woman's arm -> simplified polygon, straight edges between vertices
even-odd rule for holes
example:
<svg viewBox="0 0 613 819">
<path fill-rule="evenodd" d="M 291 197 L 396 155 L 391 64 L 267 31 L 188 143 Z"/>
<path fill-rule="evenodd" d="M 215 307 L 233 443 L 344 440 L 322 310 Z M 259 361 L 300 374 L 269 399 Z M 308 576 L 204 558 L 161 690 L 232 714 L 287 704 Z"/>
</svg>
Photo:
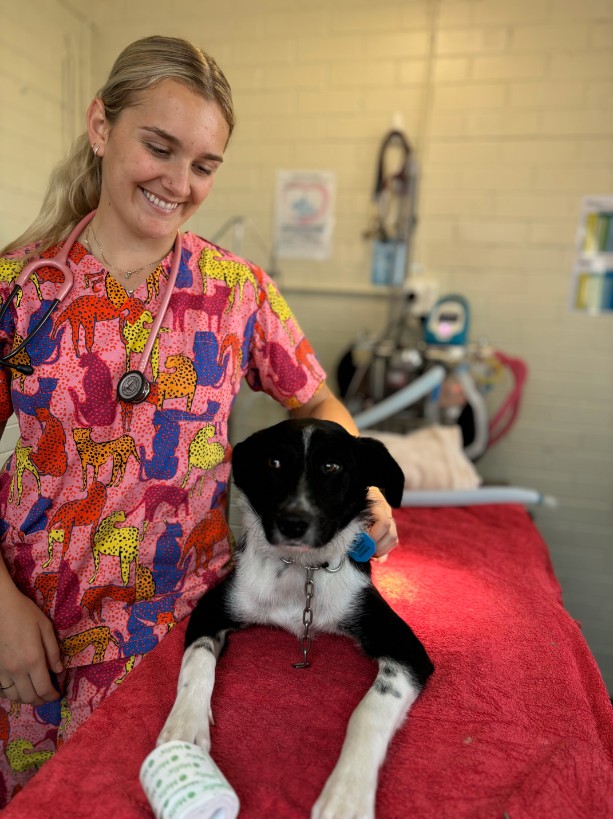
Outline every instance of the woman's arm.
<svg viewBox="0 0 613 819">
<path fill-rule="evenodd" d="M 345 407 L 334 395 L 325 382 L 308 403 L 296 409 L 290 410 L 290 415 L 295 418 L 308 418 L 310 417 L 337 422 L 355 436 L 359 435 L 359 431 L 352 417 Z"/>
<path fill-rule="evenodd" d="M 58 644 L 51 622 L 32 600 L 21 593 L 14 583 L 0 553 L 0 685 L 4 688 L 0 692 L 0 696 L 13 701 L 39 705 L 58 698 L 59 694 L 54 687 L 49 674 L 49 669 L 59 673 L 62 669 Z M 6 422 L 0 422 L 0 440 L 6 426 Z"/>
<path fill-rule="evenodd" d="M 57 673 L 63 670 L 58 644 L 51 622 L 32 600 L 21 593 L 14 583 L 0 555 L 0 684 L 3 688 L 0 695 L 13 701 L 39 705 L 59 697 L 50 677 L 49 669 Z"/>
</svg>

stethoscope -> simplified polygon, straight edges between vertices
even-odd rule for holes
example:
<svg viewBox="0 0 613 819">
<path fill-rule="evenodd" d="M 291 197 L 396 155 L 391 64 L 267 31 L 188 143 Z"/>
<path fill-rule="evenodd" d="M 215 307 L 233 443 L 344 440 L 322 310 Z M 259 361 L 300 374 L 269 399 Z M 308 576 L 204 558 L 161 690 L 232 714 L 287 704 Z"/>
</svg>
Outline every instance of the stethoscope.
<svg viewBox="0 0 613 819">
<path fill-rule="evenodd" d="M 54 267 L 64 275 L 64 281 L 48 308 L 24 340 L 7 355 L 0 358 L 0 365 L 17 371 L 25 375 L 33 374 L 33 366 L 11 363 L 11 359 L 24 349 L 36 335 L 73 286 L 74 278 L 67 262 L 70 252 L 78 237 L 97 212 L 95 210 L 81 220 L 66 239 L 61 250 L 55 257 L 35 260 L 26 265 L 15 281 L 12 291 L 4 304 L 0 309 L 0 325 L 10 305 L 15 300 L 19 306 L 24 286 L 32 274 L 41 267 Z M 173 248 L 173 259 L 171 271 L 161 302 L 140 359 L 138 369 L 125 372 L 117 385 L 117 395 L 120 400 L 130 403 L 139 403 L 145 400 L 150 393 L 151 385 L 144 375 L 145 370 L 165 316 L 178 274 L 181 258 L 181 235 L 178 231 Z"/>
<path fill-rule="evenodd" d="M 412 180 L 410 170 L 412 155 L 412 147 L 402 131 L 392 130 L 385 137 L 380 147 L 377 165 L 376 179 L 373 194 L 373 199 L 375 206 L 375 215 L 373 227 L 364 233 L 366 238 L 374 238 L 384 242 L 400 239 L 405 229 L 406 213 L 406 201 L 411 191 Z M 399 146 L 401 154 L 401 163 L 396 171 L 386 173 L 386 154 L 396 142 Z"/>
</svg>

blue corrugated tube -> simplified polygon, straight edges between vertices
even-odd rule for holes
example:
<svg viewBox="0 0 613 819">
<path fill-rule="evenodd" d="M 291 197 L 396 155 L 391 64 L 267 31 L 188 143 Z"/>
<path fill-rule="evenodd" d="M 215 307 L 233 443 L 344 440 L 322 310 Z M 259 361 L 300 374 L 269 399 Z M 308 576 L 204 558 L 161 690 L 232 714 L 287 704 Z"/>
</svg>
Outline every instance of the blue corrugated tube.
<svg viewBox="0 0 613 819">
<path fill-rule="evenodd" d="M 369 409 L 354 415 L 354 421 L 359 429 L 365 429 L 393 415 L 416 402 L 429 393 L 443 382 L 447 372 L 442 366 L 436 365 L 422 376 L 407 386 L 399 390 L 389 397 L 379 402 Z"/>
</svg>

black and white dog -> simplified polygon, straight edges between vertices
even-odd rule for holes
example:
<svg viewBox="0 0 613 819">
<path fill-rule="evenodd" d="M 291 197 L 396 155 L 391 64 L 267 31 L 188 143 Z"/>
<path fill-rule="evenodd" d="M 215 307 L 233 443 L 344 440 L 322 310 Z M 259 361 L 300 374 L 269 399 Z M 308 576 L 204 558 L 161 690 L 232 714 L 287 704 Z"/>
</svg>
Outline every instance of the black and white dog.
<svg viewBox="0 0 613 819">
<path fill-rule="evenodd" d="M 210 752 L 209 718 L 216 663 L 228 632 L 254 624 L 271 624 L 295 633 L 302 641 L 303 666 L 309 665 L 310 630 L 345 634 L 357 641 L 365 653 L 378 661 L 379 670 L 375 680 L 350 719 L 341 755 L 312 811 L 312 819 L 348 819 L 373 817 L 378 774 L 390 741 L 434 669 L 425 649 L 407 624 L 396 615 L 372 584 L 369 562 L 357 562 L 350 555 L 354 541 L 372 522 L 369 516 L 368 487 L 379 486 L 392 506 L 399 506 L 405 481 L 401 470 L 382 443 L 370 438 L 355 438 L 336 423 L 310 419 L 285 421 L 256 433 L 233 448 L 233 480 L 244 496 L 244 532 L 237 546 L 235 570 L 202 598 L 190 617 L 175 703 L 157 743 L 178 739 L 195 743 Z"/>
</svg>

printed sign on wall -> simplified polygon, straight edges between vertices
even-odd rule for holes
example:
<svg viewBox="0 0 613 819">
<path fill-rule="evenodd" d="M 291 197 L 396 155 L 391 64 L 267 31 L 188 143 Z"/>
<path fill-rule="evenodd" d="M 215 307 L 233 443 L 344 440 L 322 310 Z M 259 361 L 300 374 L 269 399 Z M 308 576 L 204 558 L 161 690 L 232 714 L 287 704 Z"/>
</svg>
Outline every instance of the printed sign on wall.
<svg viewBox="0 0 613 819">
<path fill-rule="evenodd" d="M 332 172 L 322 171 L 278 171 L 275 214 L 275 245 L 276 255 L 281 258 L 325 260 L 331 257 L 331 244 L 334 222 L 335 176 Z"/>
</svg>

